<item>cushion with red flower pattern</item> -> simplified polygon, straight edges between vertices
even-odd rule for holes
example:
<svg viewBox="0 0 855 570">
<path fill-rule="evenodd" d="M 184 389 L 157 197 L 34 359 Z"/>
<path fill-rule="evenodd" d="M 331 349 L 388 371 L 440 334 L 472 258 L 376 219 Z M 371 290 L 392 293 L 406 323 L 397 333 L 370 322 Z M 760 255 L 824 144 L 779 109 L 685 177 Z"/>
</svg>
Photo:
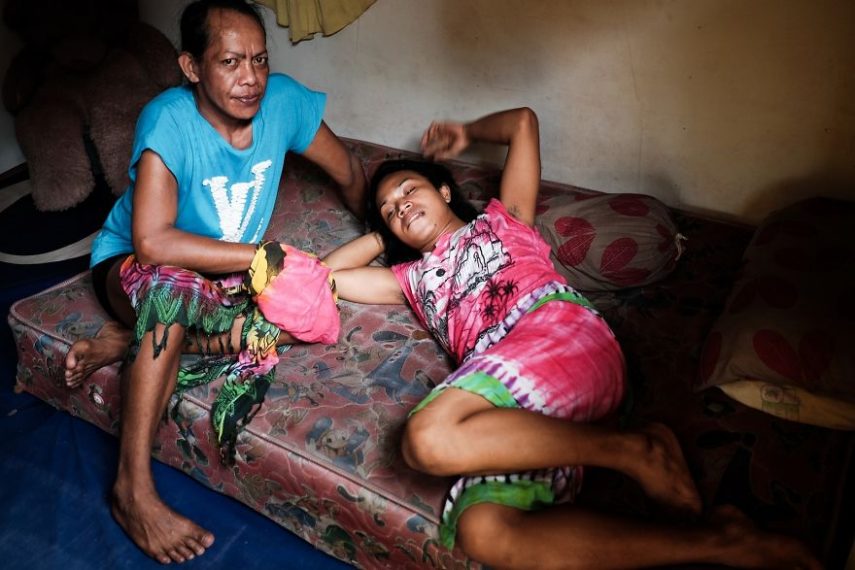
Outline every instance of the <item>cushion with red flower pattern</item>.
<svg viewBox="0 0 855 570">
<path fill-rule="evenodd" d="M 553 260 L 557 270 L 564 275 L 572 286 L 582 291 L 605 291 L 646 285 L 662 279 L 672 271 L 681 253 L 683 237 L 678 231 L 667 207 L 654 197 L 640 194 L 580 194 L 573 198 L 563 196 L 544 199 L 538 206 L 537 227 L 552 248 Z"/>
<path fill-rule="evenodd" d="M 743 403 L 784 418 L 830 427 L 855 429 L 855 202 L 813 197 L 772 214 L 759 226 L 744 254 L 741 272 L 733 287 L 724 310 L 715 323 L 704 345 L 698 377 L 698 388 L 717 386 Z"/>
</svg>

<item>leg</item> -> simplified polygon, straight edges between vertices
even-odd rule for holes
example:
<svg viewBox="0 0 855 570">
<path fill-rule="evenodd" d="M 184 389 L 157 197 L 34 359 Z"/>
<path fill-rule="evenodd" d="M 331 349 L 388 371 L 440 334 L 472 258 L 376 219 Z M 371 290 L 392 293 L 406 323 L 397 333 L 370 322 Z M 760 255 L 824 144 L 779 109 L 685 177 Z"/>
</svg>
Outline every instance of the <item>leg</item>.
<svg viewBox="0 0 855 570">
<path fill-rule="evenodd" d="M 119 271 L 123 260 L 119 259 L 107 270 L 104 286 L 106 297 L 112 311 L 119 317 L 120 321 L 107 321 L 94 338 L 79 340 L 73 344 L 66 356 L 65 365 L 65 383 L 70 388 L 76 388 L 90 375 L 99 368 L 125 359 L 132 334 L 131 329 L 136 319 L 135 313 L 120 284 Z M 93 279 L 99 278 L 93 270 Z"/>
<path fill-rule="evenodd" d="M 793 539 L 759 531 L 736 509 L 728 507 L 719 508 L 708 523 L 695 525 L 666 525 L 595 513 L 569 505 L 562 505 L 539 511 L 527 512 L 496 504 L 482 503 L 468 508 L 462 515 L 459 523 L 458 538 L 461 548 L 471 557 L 494 568 L 534 568 L 538 569 L 567 568 L 604 569 L 661 566 L 691 562 L 726 565 L 743 568 L 784 568 L 818 570 L 821 566 L 801 543 Z"/>
<path fill-rule="evenodd" d="M 119 525 L 144 552 L 162 563 L 183 562 L 203 553 L 214 541 L 214 535 L 166 506 L 157 493 L 151 471 L 151 449 L 159 421 L 176 386 L 181 353 L 187 343 L 180 340 L 187 337 L 184 326 L 177 324 L 157 324 L 140 339 L 138 352 L 133 362 L 127 367 L 122 386 L 122 420 L 118 469 L 112 495 L 112 513 Z M 117 262 L 108 270 L 106 280 L 106 296 L 115 313 L 128 324 L 134 323 L 135 313 L 120 285 L 119 270 L 120 266 Z M 231 338 L 240 339 L 243 318 L 231 323 L 232 330 L 210 344 L 214 347 L 222 347 L 222 351 L 236 351 L 229 342 Z M 154 338 L 160 339 L 157 355 L 153 343 Z M 166 340 L 166 330 L 173 341 Z"/>
<path fill-rule="evenodd" d="M 663 425 L 655 424 L 641 430 L 625 432 L 590 424 L 577 423 L 516 408 L 496 408 L 481 396 L 450 387 L 410 418 L 405 430 L 402 449 L 405 460 L 415 469 L 437 475 L 467 475 L 511 472 L 569 465 L 589 465 L 617 470 L 635 479 L 650 497 L 677 511 L 698 514 L 701 509 L 701 501 L 674 434 Z"/>
<path fill-rule="evenodd" d="M 191 333 L 184 336 L 182 352 L 186 354 L 237 354 L 240 350 L 240 341 L 244 324 L 247 319 L 243 316 L 238 316 L 234 321 L 230 332 L 207 336 L 202 344 L 197 336 Z M 279 346 L 301 342 L 285 331 L 281 331 L 276 343 Z"/>
<path fill-rule="evenodd" d="M 112 497 L 112 512 L 118 523 L 138 546 L 147 554 L 162 563 L 181 562 L 202 554 L 215 541 L 212 534 L 172 510 L 162 502 L 156 490 L 151 471 L 151 450 L 156 429 L 176 384 L 181 343 L 169 342 L 157 358 L 154 357 L 150 331 L 142 339 L 140 351 L 135 360 L 128 368 L 123 388 L 119 464 Z M 179 325 L 172 325 L 170 333 L 179 335 L 183 332 Z M 155 331 L 160 335 L 163 329 L 158 325 Z"/>
<path fill-rule="evenodd" d="M 111 308 L 121 321 L 108 321 L 94 338 L 79 340 L 73 344 L 66 356 L 65 367 L 65 383 L 70 388 L 75 388 L 97 369 L 122 360 L 126 357 L 136 316 L 127 296 L 121 286 L 119 272 L 122 260 L 118 260 L 109 270 L 106 276 L 106 294 Z M 218 353 L 220 346 L 226 347 L 225 353 L 237 353 L 240 346 L 233 346 L 233 339 L 240 339 L 244 318 L 237 318 L 230 334 L 213 335 L 203 348 L 192 335 L 187 337 L 183 350 L 187 353 Z M 278 340 L 279 345 L 295 343 L 295 339 L 283 331 Z"/>
</svg>

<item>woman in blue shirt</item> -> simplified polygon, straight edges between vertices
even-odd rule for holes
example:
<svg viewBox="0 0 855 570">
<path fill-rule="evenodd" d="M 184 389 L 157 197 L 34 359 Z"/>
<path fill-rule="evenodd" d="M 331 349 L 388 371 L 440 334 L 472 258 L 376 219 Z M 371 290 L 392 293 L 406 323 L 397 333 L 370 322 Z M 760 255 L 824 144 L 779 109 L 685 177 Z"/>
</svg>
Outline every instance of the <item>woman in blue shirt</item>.
<svg viewBox="0 0 855 570">
<path fill-rule="evenodd" d="M 131 185 L 115 205 L 92 247 L 93 286 L 102 305 L 117 322 L 107 324 L 95 338 L 77 342 L 66 358 L 66 383 L 77 387 L 94 369 L 125 358 L 131 341 L 131 357 L 125 368 L 119 464 L 112 495 L 112 511 L 118 523 L 141 549 L 161 563 L 182 562 L 202 554 L 214 541 L 213 534 L 172 510 L 158 496 L 151 473 L 150 455 L 157 424 L 178 381 L 180 352 L 238 351 L 247 320 L 255 318 L 250 307 L 224 307 L 219 329 L 205 330 L 188 316 L 193 295 L 216 287 L 206 276 L 248 271 L 272 214 L 287 151 L 298 152 L 323 168 L 340 186 L 344 203 L 359 217 L 362 213 L 365 178 L 361 164 L 322 121 L 325 95 L 307 89 L 286 75 L 269 73 L 265 30 L 256 8 L 242 0 L 199 0 L 186 7 L 181 20 L 182 50 L 178 60 L 188 84 L 168 90 L 151 101 L 139 116 L 130 168 Z M 259 405 L 266 389 L 265 378 L 242 373 L 231 385 L 252 405 Z M 132 268 L 142 269 L 136 275 L 162 272 L 170 276 L 146 289 L 133 289 L 128 278 Z M 229 417 L 223 410 L 233 452 L 235 431 L 247 414 Z M 278 345 L 294 341 L 287 333 L 275 330 Z M 151 309 L 162 306 L 165 298 L 170 304 L 171 317 Z M 137 314 L 150 316 L 145 322 L 138 322 Z M 207 338 L 199 347 L 198 333 Z M 258 325 L 269 331 L 268 322 Z"/>
</svg>

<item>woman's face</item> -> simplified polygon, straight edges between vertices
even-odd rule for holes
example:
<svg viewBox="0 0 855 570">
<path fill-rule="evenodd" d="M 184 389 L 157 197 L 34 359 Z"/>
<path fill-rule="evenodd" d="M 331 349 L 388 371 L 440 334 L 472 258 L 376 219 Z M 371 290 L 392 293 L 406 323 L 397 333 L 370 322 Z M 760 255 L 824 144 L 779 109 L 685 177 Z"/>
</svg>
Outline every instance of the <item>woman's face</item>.
<svg viewBox="0 0 855 570">
<path fill-rule="evenodd" d="M 393 234 L 405 244 L 421 252 L 432 250 L 440 236 L 449 231 L 453 231 L 465 224 L 453 212 L 449 206 L 451 197 L 449 188 L 444 185 L 437 190 L 424 176 L 412 171 L 404 170 L 391 174 L 383 179 L 379 184 L 376 197 L 377 208 L 382 218 Z"/>
<path fill-rule="evenodd" d="M 265 93 L 269 71 L 264 31 L 252 17 L 231 10 L 213 9 L 208 16 L 209 43 L 200 60 L 193 60 L 192 72 L 187 78 L 196 85 L 197 104 L 201 113 L 215 126 L 245 123 L 252 120 L 259 110 L 261 101 Z"/>
</svg>

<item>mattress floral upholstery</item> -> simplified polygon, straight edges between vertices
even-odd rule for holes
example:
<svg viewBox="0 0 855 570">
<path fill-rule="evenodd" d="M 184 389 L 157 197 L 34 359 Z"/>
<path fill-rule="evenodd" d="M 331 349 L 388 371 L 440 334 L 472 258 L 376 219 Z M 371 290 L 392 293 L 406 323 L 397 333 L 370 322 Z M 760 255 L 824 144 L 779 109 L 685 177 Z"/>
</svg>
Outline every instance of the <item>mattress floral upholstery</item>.
<svg viewBox="0 0 855 570">
<path fill-rule="evenodd" d="M 447 551 L 437 543 L 437 517 L 451 480 L 421 475 L 405 467 L 399 452 L 400 432 L 409 410 L 449 371 L 449 361 L 405 306 L 364 306 L 341 302 L 342 331 L 337 345 L 298 345 L 283 353 L 264 405 L 239 438 L 235 466 L 223 467 L 211 432 L 209 414 L 219 382 L 174 396 L 157 436 L 154 456 L 211 488 L 234 497 L 333 556 L 362 568 L 477 568 L 459 550 Z M 692 386 L 701 345 L 730 288 L 742 252 L 752 230 L 674 213 L 681 232 L 689 238 L 684 256 L 668 279 L 645 287 L 589 294 L 610 322 L 626 351 L 632 388 L 619 420 L 626 424 L 656 419 L 669 423 L 680 437 L 706 503 L 735 502 L 767 527 L 804 537 L 829 561 L 837 555 L 851 521 L 841 507 L 854 443 L 851 434 L 785 422 L 738 404 L 717 391 L 695 393 Z M 19 353 L 17 386 L 112 433 L 117 433 L 120 407 L 117 365 L 100 370 L 74 391 L 61 383 L 64 356 L 73 340 L 95 334 L 107 317 L 95 300 L 88 275 L 83 274 L 14 305 L 9 317 Z M 297 157 L 289 157 L 280 198 L 268 236 L 320 255 L 361 233 L 359 224 L 341 207 L 326 176 Z M 643 515 L 648 508 L 634 483 L 614 474 L 588 470 L 582 502 Z M 496 171 L 455 163 L 452 168 L 469 198 L 482 200 L 498 186 Z M 354 141 L 348 143 L 370 172 L 385 158 L 401 156 L 400 151 Z M 544 182 L 543 202 L 562 196 L 590 195 L 591 191 Z"/>
</svg>

